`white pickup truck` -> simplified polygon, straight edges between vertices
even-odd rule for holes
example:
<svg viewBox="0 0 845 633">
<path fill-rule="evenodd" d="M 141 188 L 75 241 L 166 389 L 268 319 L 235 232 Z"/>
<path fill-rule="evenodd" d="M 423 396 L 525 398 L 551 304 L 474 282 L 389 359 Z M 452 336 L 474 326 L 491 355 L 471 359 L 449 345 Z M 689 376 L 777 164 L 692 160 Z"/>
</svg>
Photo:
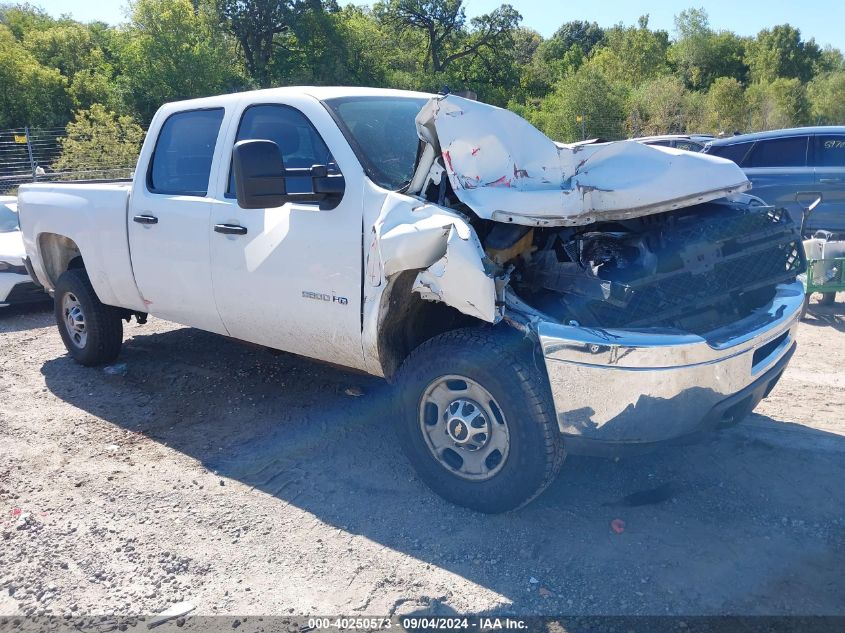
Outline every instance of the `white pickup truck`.
<svg viewBox="0 0 845 633">
<path fill-rule="evenodd" d="M 273 89 L 166 104 L 150 124 L 132 184 L 24 184 L 18 198 L 30 274 L 53 295 L 59 331 L 71 356 L 86 366 L 113 361 L 121 349 L 123 319 L 156 317 L 385 377 L 395 384 L 395 423 L 401 445 L 421 478 L 444 498 L 487 513 L 515 509 L 538 495 L 556 475 L 566 452 L 597 453 L 624 447 L 647 447 L 738 422 L 775 386 L 793 352 L 804 292 L 796 277 L 806 267 L 799 234 L 789 215 L 745 193 L 749 183 L 736 164 L 715 157 L 631 142 L 558 145 L 513 113 L 455 96 L 372 89 L 307 87 Z"/>
</svg>

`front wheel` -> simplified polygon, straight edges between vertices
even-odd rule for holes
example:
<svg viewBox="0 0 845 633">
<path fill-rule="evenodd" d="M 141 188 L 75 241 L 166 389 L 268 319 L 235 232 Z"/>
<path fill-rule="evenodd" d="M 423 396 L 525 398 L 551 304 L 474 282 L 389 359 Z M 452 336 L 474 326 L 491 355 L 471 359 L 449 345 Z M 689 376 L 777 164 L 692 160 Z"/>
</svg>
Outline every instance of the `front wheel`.
<svg viewBox="0 0 845 633">
<path fill-rule="evenodd" d="M 84 269 L 76 268 L 65 271 L 57 281 L 54 294 L 54 311 L 60 335 L 69 354 L 82 365 L 92 366 L 111 362 L 117 357 L 121 349 L 123 337 L 122 320 L 118 309 L 100 302 Z"/>
<path fill-rule="evenodd" d="M 480 329 L 473 328 L 448 332 L 429 340 L 414 351 L 404 362 L 397 377 L 398 433 L 403 450 L 423 481 L 438 494 L 453 503 L 486 513 L 504 512 L 526 505 L 549 485 L 559 470 L 565 455 L 545 375 L 535 366 L 530 348 L 521 337 L 490 328 Z"/>
</svg>

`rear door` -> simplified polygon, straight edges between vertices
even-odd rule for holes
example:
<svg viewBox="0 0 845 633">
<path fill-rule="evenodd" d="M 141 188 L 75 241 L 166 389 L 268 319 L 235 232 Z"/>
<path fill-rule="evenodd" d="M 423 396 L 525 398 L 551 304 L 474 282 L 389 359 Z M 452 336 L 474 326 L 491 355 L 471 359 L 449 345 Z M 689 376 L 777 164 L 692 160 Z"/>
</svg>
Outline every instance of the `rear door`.
<svg viewBox="0 0 845 633">
<path fill-rule="evenodd" d="M 788 209 L 795 221 L 800 222 L 802 209 L 796 198 L 796 194 L 802 193 L 801 199 L 806 198 L 816 187 L 813 168 L 808 163 L 809 135 L 790 136 L 758 140 L 740 165 L 753 185 L 750 193 L 761 198 L 768 204 Z"/>
<path fill-rule="evenodd" d="M 280 101 L 245 104 L 232 124 L 227 141 L 228 149 L 238 140 L 263 139 L 274 141 L 280 148 L 286 168 L 303 168 L 318 164 L 344 175 L 346 188 L 337 205 L 330 208 L 315 202 L 290 202 L 274 208 L 241 209 L 236 201 L 229 151 L 215 178 L 221 187 L 215 192 L 210 232 L 214 294 L 219 311 L 230 335 L 247 341 L 351 367 L 364 368 L 361 333 L 363 170 L 324 106 L 311 97 L 291 95 Z M 290 193 L 311 193 L 311 178 L 296 178 L 285 181 Z"/>
<path fill-rule="evenodd" d="M 208 229 L 211 218 L 211 204 L 207 194 L 215 151 L 224 115 L 223 107 L 174 112 L 162 124 L 146 173 L 137 173 L 128 211 L 128 234 L 134 276 L 148 311 L 158 317 L 222 334 L 226 332 L 217 310 L 212 289 Z"/>
<path fill-rule="evenodd" d="M 816 208 L 808 219 L 807 226 L 809 230 L 824 229 L 841 233 L 845 233 L 845 134 L 817 134 L 814 138 L 814 150 L 815 176 L 818 190 L 822 193 L 822 203 Z"/>
</svg>

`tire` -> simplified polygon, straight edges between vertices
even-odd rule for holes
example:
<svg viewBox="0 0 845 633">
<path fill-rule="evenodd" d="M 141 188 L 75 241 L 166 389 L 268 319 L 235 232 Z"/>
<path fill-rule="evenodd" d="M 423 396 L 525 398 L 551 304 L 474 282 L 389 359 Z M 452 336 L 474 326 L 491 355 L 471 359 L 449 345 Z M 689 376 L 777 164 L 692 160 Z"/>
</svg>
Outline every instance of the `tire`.
<svg viewBox="0 0 845 633">
<path fill-rule="evenodd" d="M 835 304 L 836 298 L 836 292 L 824 292 L 826 293 L 821 293 L 822 295 L 821 299 L 819 300 L 819 304 L 827 306 Z"/>
<path fill-rule="evenodd" d="M 435 492 L 452 503 L 485 513 L 501 513 L 522 507 L 538 496 L 555 478 L 565 457 L 563 442 L 559 432 L 546 374 L 535 366 L 531 347 L 516 333 L 488 328 L 468 328 L 444 333 L 424 343 L 410 354 L 401 367 L 396 380 L 397 431 L 402 449 L 422 480 Z"/>
<path fill-rule="evenodd" d="M 77 362 L 86 366 L 94 366 L 112 362 L 120 354 L 123 338 L 122 320 L 118 309 L 100 302 L 84 269 L 76 268 L 65 271 L 57 281 L 54 294 L 54 311 L 60 335 L 69 354 Z"/>
</svg>

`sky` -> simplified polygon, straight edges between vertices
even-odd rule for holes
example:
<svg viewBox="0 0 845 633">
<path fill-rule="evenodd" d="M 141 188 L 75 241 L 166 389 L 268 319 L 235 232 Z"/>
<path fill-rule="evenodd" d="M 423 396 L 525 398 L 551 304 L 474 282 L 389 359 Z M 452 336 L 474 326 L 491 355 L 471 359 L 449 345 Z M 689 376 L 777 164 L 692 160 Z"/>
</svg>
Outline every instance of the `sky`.
<svg viewBox="0 0 845 633">
<path fill-rule="evenodd" d="M 740 35 L 753 35 L 762 29 L 787 22 L 799 28 L 804 39 L 814 38 L 822 46 L 829 44 L 845 51 L 845 0 L 806 0 L 799 2 L 792 0 L 700 0 L 696 1 L 596 0 L 584 4 L 559 0 L 510 0 L 511 4 L 523 15 L 523 25 L 536 30 L 547 38 L 563 23 L 575 19 L 598 22 L 602 26 L 611 26 L 621 21 L 627 25 L 635 24 L 640 15 L 649 13 L 651 27 L 667 30 L 674 36 L 674 15 L 689 7 L 702 7 L 709 13 L 711 28 L 731 30 Z M 32 4 L 40 6 L 54 16 L 68 13 L 80 21 L 100 20 L 113 24 L 125 21 L 127 2 L 120 0 L 32 0 Z M 500 5 L 503 0 L 466 0 L 467 14 L 471 16 L 488 12 Z"/>
</svg>

